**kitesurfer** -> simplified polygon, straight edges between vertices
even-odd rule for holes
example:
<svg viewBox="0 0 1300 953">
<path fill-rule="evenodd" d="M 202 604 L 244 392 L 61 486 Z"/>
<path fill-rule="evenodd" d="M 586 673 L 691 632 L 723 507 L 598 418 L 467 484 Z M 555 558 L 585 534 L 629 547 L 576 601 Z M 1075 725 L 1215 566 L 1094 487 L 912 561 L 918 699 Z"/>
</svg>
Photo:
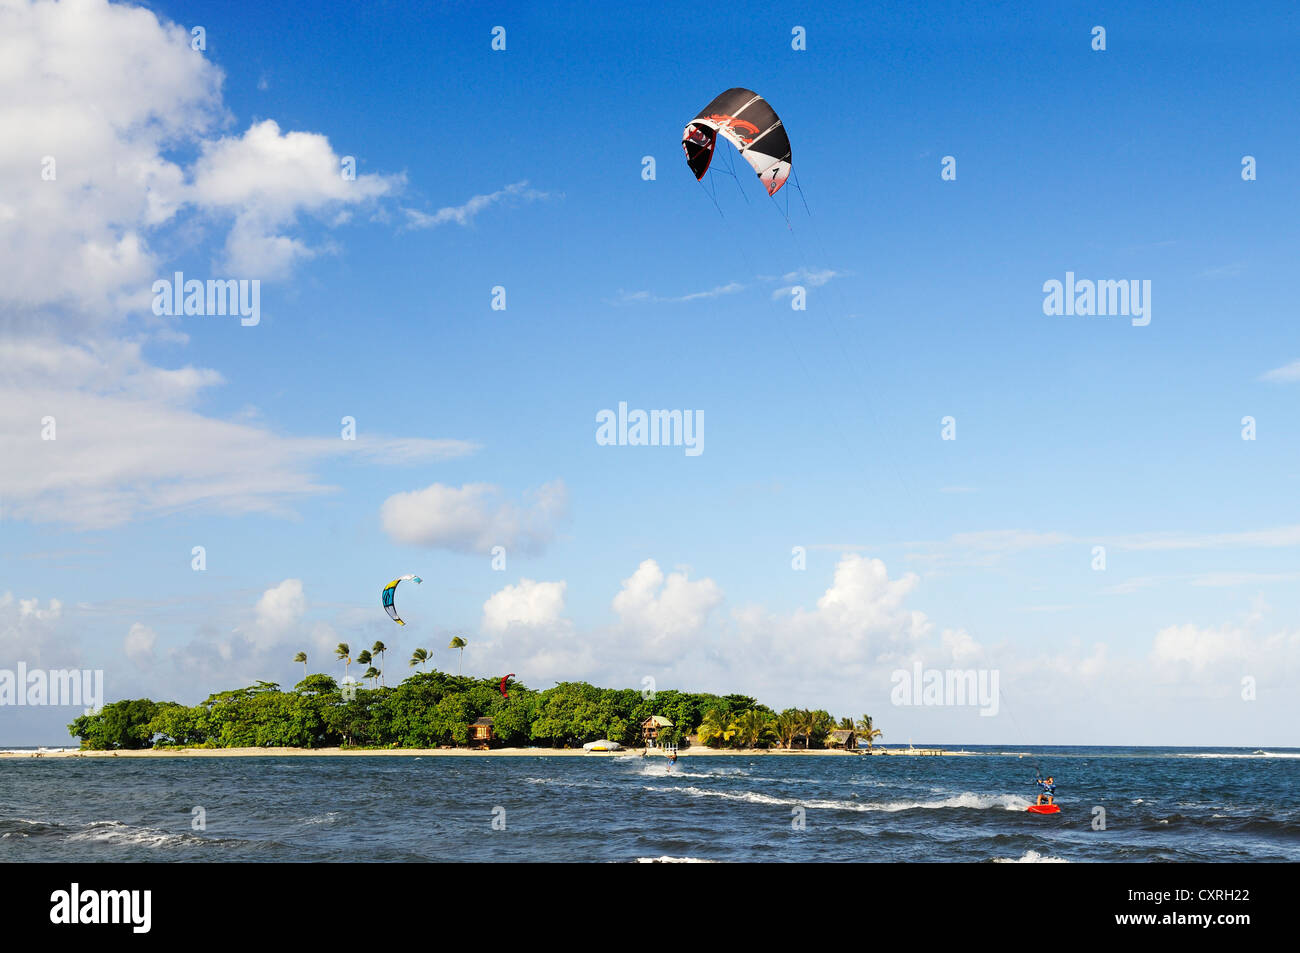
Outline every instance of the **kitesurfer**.
<svg viewBox="0 0 1300 953">
<path fill-rule="evenodd" d="M 1054 803 L 1055 786 L 1053 776 L 1048 776 L 1045 780 L 1040 776 L 1036 776 L 1035 782 L 1041 789 L 1037 797 L 1036 804 L 1041 805 L 1045 803 L 1050 804 Z"/>
</svg>

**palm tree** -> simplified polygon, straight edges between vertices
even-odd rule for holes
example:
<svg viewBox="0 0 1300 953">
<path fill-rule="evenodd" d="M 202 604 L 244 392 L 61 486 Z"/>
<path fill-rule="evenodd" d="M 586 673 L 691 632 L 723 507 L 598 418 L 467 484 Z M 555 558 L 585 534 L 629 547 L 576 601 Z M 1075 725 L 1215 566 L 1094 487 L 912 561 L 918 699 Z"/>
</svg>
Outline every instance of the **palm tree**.
<svg viewBox="0 0 1300 953">
<path fill-rule="evenodd" d="M 296 662 L 301 662 L 304 666 L 304 678 L 307 678 L 307 663 L 308 659 L 305 652 L 300 651 L 294 656 L 293 661 Z"/>
<path fill-rule="evenodd" d="M 372 654 L 380 658 L 381 666 L 381 683 L 382 685 L 384 670 L 384 654 L 387 650 L 386 645 L 381 641 L 376 641 L 370 650 Z"/>
<path fill-rule="evenodd" d="M 463 669 L 463 650 L 467 644 L 466 640 L 458 636 L 452 639 L 448 647 L 454 649 L 460 650 L 460 663 L 458 666 L 458 675 L 462 673 Z"/>
<path fill-rule="evenodd" d="M 424 664 L 432 660 L 432 654 L 424 648 L 417 648 L 414 651 L 409 664 L 412 667 Z"/>
<path fill-rule="evenodd" d="M 873 727 L 873 718 L 869 715 L 863 715 L 856 726 L 860 740 L 866 740 L 868 747 L 868 751 L 872 750 L 874 739 L 882 736 L 882 731 Z"/>
<path fill-rule="evenodd" d="M 767 713 L 756 710 L 750 710 L 741 714 L 735 723 L 737 740 L 746 748 L 755 748 L 774 737 L 773 724 L 773 716 Z"/>
<path fill-rule="evenodd" d="M 773 727 L 776 735 L 783 747 L 788 749 L 793 747 L 794 738 L 801 732 L 801 720 L 797 711 L 792 709 L 783 712 L 776 718 Z"/>
<path fill-rule="evenodd" d="M 838 729 L 845 730 L 854 731 L 856 727 L 852 717 L 842 717 L 838 725 Z"/>
<path fill-rule="evenodd" d="M 699 727 L 698 734 L 700 741 L 706 745 L 715 739 L 726 745 L 736 733 L 738 729 L 731 717 L 720 710 L 715 708 L 706 713 Z"/>
<path fill-rule="evenodd" d="M 370 666 L 373 660 L 369 651 L 363 649 L 357 656 L 355 660 L 359 665 Z"/>
<path fill-rule="evenodd" d="M 378 670 L 371 665 L 363 674 L 363 678 L 368 680 L 373 679 L 377 680 L 380 674 Z"/>
<path fill-rule="evenodd" d="M 345 680 L 347 679 L 348 667 L 352 661 L 351 657 L 350 648 L 347 643 L 339 643 L 336 649 L 336 657 L 345 662 Z"/>
</svg>

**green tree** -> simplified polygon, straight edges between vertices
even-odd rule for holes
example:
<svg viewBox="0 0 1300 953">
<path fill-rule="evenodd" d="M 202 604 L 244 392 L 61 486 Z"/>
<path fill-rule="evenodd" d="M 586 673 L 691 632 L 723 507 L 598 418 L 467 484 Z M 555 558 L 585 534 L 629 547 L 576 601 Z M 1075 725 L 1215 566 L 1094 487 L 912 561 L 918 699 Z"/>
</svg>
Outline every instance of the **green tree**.
<svg viewBox="0 0 1300 953">
<path fill-rule="evenodd" d="M 350 648 L 347 643 L 339 643 L 336 649 L 336 658 L 345 662 L 345 681 L 347 678 L 348 668 L 352 662 Z"/>
<path fill-rule="evenodd" d="M 794 740 L 802 731 L 802 719 L 799 712 L 794 709 L 787 709 L 776 717 L 773 727 L 774 732 L 782 747 L 788 749 L 793 748 Z"/>
<path fill-rule="evenodd" d="M 383 642 L 377 640 L 370 650 L 373 656 L 378 656 L 380 660 L 380 668 L 381 676 L 380 675 L 381 686 L 383 684 L 384 666 L 384 660 L 387 647 Z"/>
<path fill-rule="evenodd" d="M 293 661 L 302 663 L 304 666 L 304 679 L 307 675 L 307 666 L 308 658 L 305 652 L 300 651 L 294 656 Z"/>
<path fill-rule="evenodd" d="M 744 747 L 749 748 L 766 747 L 775 736 L 773 723 L 774 719 L 770 713 L 752 709 L 740 714 L 735 723 L 737 741 Z"/>
<path fill-rule="evenodd" d="M 823 745 L 826 737 L 835 727 L 835 722 L 833 718 L 827 711 L 820 710 L 802 712 L 802 730 L 807 736 L 807 748 Z"/>
<path fill-rule="evenodd" d="M 338 683 L 332 677 L 322 674 L 316 674 L 308 676 L 294 687 L 293 691 L 297 693 L 320 694 L 336 694 L 338 690 Z"/>
<path fill-rule="evenodd" d="M 713 747 L 723 746 L 729 743 L 739 730 L 731 716 L 721 709 L 715 708 L 707 712 L 700 724 L 698 733 L 701 743 Z"/>
<path fill-rule="evenodd" d="M 415 649 L 409 662 L 409 666 L 413 667 L 419 665 L 423 665 L 432 660 L 432 656 L 430 652 L 422 648 Z"/>
<path fill-rule="evenodd" d="M 129 749 L 141 749 L 150 745 L 154 733 L 148 727 L 159 711 L 160 705 L 148 699 L 121 700 L 105 705 L 99 712 L 78 717 L 69 726 L 70 734 L 81 738 L 81 747 L 94 750 Z M 176 703 L 162 703 L 168 705 Z"/>
</svg>

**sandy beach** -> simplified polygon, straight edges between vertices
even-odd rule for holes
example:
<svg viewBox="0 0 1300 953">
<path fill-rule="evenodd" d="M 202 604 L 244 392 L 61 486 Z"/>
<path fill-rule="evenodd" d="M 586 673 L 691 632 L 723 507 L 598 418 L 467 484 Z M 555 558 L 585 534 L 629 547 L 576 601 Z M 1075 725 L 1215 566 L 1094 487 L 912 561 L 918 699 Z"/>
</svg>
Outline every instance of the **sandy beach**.
<svg viewBox="0 0 1300 953">
<path fill-rule="evenodd" d="M 174 748 L 123 750 L 89 750 L 59 749 L 28 751 L 0 751 L 0 758 L 116 758 L 217 757 L 371 757 L 375 756 L 422 757 L 619 757 L 640 756 L 640 749 L 601 752 L 564 748 L 500 748 L 485 750 L 458 748 L 417 749 L 413 748 L 359 749 L 328 748 L 312 749 L 283 747 L 246 748 Z M 858 752 L 835 749 L 793 750 L 773 749 L 717 749 L 695 747 L 678 751 L 678 757 L 845 757 L 868 756 L 868 752 Z M 969 752 L 937 749 L 894 749 L 876 748 L 870 756 L 959 756 Z M 651 749 L 648 757 L 665 757 L 664 751 Z"/>
</svg>

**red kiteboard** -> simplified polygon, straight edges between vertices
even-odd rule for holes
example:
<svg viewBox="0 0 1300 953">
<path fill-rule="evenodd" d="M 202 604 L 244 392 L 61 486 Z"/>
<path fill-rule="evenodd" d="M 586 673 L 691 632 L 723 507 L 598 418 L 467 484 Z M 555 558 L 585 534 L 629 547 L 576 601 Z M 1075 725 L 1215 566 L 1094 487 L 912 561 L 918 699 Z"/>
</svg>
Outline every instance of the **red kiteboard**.
<svg viewBox="0 0 1300 953">
<path fill-rule="evenodd" d="M 1030 813 L 1039 814 L 1055 814 L 1060 812 L 1059 806 L 1055 804 L 1047 804 L 1037 805 L 1029 805 L 1026 810 Z"/>
</svg>

